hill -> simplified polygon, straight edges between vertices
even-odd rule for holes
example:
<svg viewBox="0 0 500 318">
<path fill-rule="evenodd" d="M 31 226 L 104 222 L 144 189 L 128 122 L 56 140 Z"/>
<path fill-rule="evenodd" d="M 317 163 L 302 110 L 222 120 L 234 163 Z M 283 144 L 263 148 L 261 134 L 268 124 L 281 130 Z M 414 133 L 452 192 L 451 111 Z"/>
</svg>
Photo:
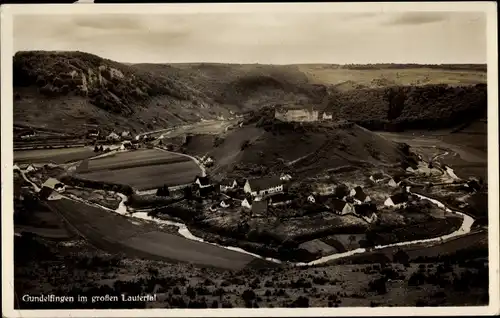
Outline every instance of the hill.
<svg viewBox="0 0 500 318">
<path fill-rule="evenodd" d="M 203 119 L 229 118 L 237 114 L 266 107 L 283 106 L 309 106 L 333 111 L 336 118 L 349 120 L 370 129 L 393 129 L 406 125 L 410 128 L 430 128 L 439 128 L 443 125 L 462 124 L 473 116 L 484 116 L 486 107 L 485 67 L 480 65 L 350 65 L 280 65 L 195 63 L 189 64 L 123 64 L 82 52 L 29 51 L 16 53 L 13 59 L 14 85 L 14 124 L 25 127 L 57 129 L 64 132 L 81 133 L 86 124 L 98 125 L 104 132 L 127 129 L 136 132 L 158 129 L 180 124 L 197 122 Z"/>
<path fill-rule="evenodd" d="M 209 155 L 215 159 L 215 167 L 210 174 L 251 175 L 261 175 L 286 171 L 293 171 L 294 175 L 306 175 L 340 167 L 350 166 L 371 168 L 376 167 L 399 167 L 409 162 L 411 156 L 402 145 L 394 142 L 355 124 L 346 121 L 319 123 L 290 123 L 277 120 L 273 118 L 274 112 L 271 108 L 266 108 L 253 115 L 253 118 L 247 117 L 243 126 L 234 129 L 221 136 L 205 135 L 194 135 L 187 140 L 184 146 L 186 152 L 195 155 Z"/>
</svg>

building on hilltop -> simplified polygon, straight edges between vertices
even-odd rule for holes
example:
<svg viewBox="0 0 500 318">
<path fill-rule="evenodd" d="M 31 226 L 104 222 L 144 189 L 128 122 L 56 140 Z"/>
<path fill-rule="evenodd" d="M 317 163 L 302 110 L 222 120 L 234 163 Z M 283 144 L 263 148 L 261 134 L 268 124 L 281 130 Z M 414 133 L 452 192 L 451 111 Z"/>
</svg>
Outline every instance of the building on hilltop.
<svg viewBox="0 0 500 318">
<path fill-rule="evenodd" d="M 284 182 L 279 177 L 275 176 L 266 177 L 257 179 L 248 179 L 244 186 L 244 192 L 250 194 L 254 197 L 267 195 L 275 193 L 283 192 L 284 186 Z"/>
</svg>

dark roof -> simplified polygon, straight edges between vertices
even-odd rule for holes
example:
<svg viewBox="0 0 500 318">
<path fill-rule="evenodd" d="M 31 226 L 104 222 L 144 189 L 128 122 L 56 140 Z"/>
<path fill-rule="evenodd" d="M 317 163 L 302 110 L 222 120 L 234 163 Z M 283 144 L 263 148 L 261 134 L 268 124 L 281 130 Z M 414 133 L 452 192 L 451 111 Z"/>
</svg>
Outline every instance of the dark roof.
<svg viewBox="0 0 500 318">
<path fill-rule="evenodd" d="M 329 207 L 336 211 L 337 211 L 341 212 L 344 208 L 347 203 L 347 202 L 344 201 L 339 199 L 333 198 L 331 199 L 330 199 L 328 203 Z"/>
<path fill-rule="evenodd" d="M 400 204 L 408 201 L 409 197 L 410 196 L 406 193 L 396 193 L 390 197 L 393 203 L 396 204 Z"/>
<path fill-rule="evenodd" d="M 263 200 L 261 201 L 254 201 L 252 204 L 252 212 L 255 213 L 261 213 L 259 214 L 265 213 L 267 212 L 267 208 L 268 206 L 267 201 Z"/>
<path fill-rule="evenodd" d="M 355 210 L 357 214 L 365 216 L 368 216 L 377 211 L 376 206 L 377 205 L 370 203 L 365 204 L 355 205 Z"/>
<path fill-rule="evenodd" d="M 272 203 L 277 203 L 289 201 L 293 199 L 293 198 L 291 195 L 283 193 L 280 193 L 273 195 L 269 197 Z"/>
<path fill-rule="evenodd" d="M 360 201 L 364 201 L 365 200 L 367 196 L 364 192 L 362 188 L 359 186 L 358 185 L 355 189 L 356 193 L 355 192 L 354 198 Z"/>
<path fill-rule="evenodd" d="M 205 177 L 197 176 L 195 179 L 195 183 L 198 179 L 199 180 L 201 185 L 210 185 L 210 181 L 208 177 L 206 175 Z"/>
<path fill-rule="evenodd" d="M 260 191 L 264 190 L 284 184 L 282 180 L 280 180 L 279 176 L 269 176 L 271 177 L 267 177 L 256 179 L 248 179 L 248 181 L 253 192 L 254 191 Z"/>
</svg>

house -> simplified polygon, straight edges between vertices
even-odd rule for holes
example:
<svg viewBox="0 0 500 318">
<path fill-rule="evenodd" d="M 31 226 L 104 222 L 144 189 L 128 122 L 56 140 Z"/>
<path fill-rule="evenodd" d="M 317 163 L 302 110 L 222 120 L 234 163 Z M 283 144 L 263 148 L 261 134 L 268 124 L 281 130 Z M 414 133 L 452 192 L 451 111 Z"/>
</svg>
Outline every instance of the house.
<svg viewBox="0 0 500 318">
<path fill-rule="evenodd" d="M 222 180 L 219 184 L 220 190 L 221 192 L 225 192 L 229 190 L 232 190 L 238 187 L 238 185 L 237 181 L 233 179 L 234 180 L 224 179 L 226 180 Z"/>
<path fill-rule="evenodd" d="M 288 181 L 292 179 L 291 175 L 287 174 L 283 174 L 280 176 L 280 180 L 284 181 Z"/>
<path fill-rule="evenodd" d="M 366 194 L 360 186 L 358 186 L 356 187 L 350 191 L 350 196 L 353 198 L 355 203 L 358 204 L 366 203 L 371 201 L 371 198 L 367 195 Z"/>
<path fill-rule="evenodd" d="M 355 213 L 355 210 L 353 205 L 349 204 L 349 203 L 339 199 L 333 198 L 327 203 L 327 207 L 331 209 L 337 214 L 342 215 L 351 214 Z"/>
<path fill-rule="evenodd" d="M 332 184 L 322 183 L 317 183 L 313 185 L 313 190 L 315 194 L 322 195 L 328 195 L 334 193 L 335 187 L 336 186 Z"/>
<path fill-rule="evenodd" d="M 291 204 L 293 200 L 292 201 L 292 196 L 289 195 L 284 193 L 278 193 L 268 198 L 269 204 L 269 205 L 274 206 L 279 206 Z"/>
<path fill-rule="evenodd" d="M 408 202 L 409 198 L 409 197 L 408 193 L 402 192 L 403 193 L 398 193 L 393 195 L 386 199 L 386 200 L 384 203 L 385 206 L 394 207 L 398 207 L 402 206 Z"/>
<path fill-rule="evenodd" d="M 13 165 L 13 170 L 20 170 L 19 166 L 16 164 Z"/>
<path fill-rule="evenodd" d="M 331 112 L 323 112 L 322 117 L 323 120 L 332 120 L 333 118 L 333 113 Z"/>
<path fill-rule="evenodd" d="M 47 187 L 42 187 L 38 194 L 41 200 L 53 200 L 57 198 L 57 192 L 54 191 L 54 189 Z"/>
<path fill-rule="evenodd" d="M 313 195 L 309 195 L 307 198 L 307 201 L 311 203 L 316 203 L 316 199 Z"/>
<path fill-rule="evenodd" d="M 371 203 L 363 203 L 365 204 L 361 204 L 354 206 L 355 214 L 364 219 L 366 222 L 371 223 L 375 222 L 377 220 L 377 216 L 376 214 L 377 208 L 375 204 Z"/>
<path fill-rule="evenodd" d="M 267 200 L 262 200 L 260 201 L 254 201 L 251 207 L 251 211 L 253 215 L 258 216 L 262 216 L 266 214 L 268 209 L 268 204 Z"/>
<path fill-rule="evenodd" d="M 244 208 L 251 209 L 252 207 L 252 201 L 251 197 L 249 197 L 244 199 L 243 199 L 241 203 L 241 206 Z"/>
<path fill-rule="evenodd" d="M 217 210 L 217 209 L 216 205 L 211 205 L 213 206 L 210 206 L 209 210 L 213 212 L 216 212 Z"/>
<path fill-rule="evenodd" d="M 194 183 L 199 187 L 197 188 L 207 188 L 212 186 L 212 185 L 208 177 L 206 176 L 196 176 Z"/>
<path fill-rule="evenodd" d="M 115 141 L 120 140 L 120 136 L 114 132 L 111 132 L 106 138 L 106 140 L 111 141 Z"/>
<path fill-rule="evenodd" d="M 264 196 L 270 194 L 276 193 L 283 192 L 283 182 L 280 178 L 275 176 L 267 177 L 257 179 L 248 179 L 244 185 L 244 189 L 245 193 L 248 193 L 255 197 L 258 196 Z"/>
</svg>

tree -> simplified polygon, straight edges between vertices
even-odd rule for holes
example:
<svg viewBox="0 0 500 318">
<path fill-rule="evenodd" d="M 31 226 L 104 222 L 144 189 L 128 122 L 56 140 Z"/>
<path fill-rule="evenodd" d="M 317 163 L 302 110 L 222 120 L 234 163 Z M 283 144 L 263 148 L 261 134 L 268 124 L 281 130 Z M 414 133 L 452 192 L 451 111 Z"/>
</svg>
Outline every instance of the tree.
<svg viewBox="0 0 500 318">
<path fill-rule="evenodd" d="M 356 236 L 354 235 L 350 235 L 348 239 L 349 239 L 349 244 L 351 248 L 352 246 L 352 245 L 356 240 Z"/>
<path fill-rule="evenodd" d="M 95 144 L 94 152 L 99 152 L 99 147 L 96 145 Z"/>
</svg>

